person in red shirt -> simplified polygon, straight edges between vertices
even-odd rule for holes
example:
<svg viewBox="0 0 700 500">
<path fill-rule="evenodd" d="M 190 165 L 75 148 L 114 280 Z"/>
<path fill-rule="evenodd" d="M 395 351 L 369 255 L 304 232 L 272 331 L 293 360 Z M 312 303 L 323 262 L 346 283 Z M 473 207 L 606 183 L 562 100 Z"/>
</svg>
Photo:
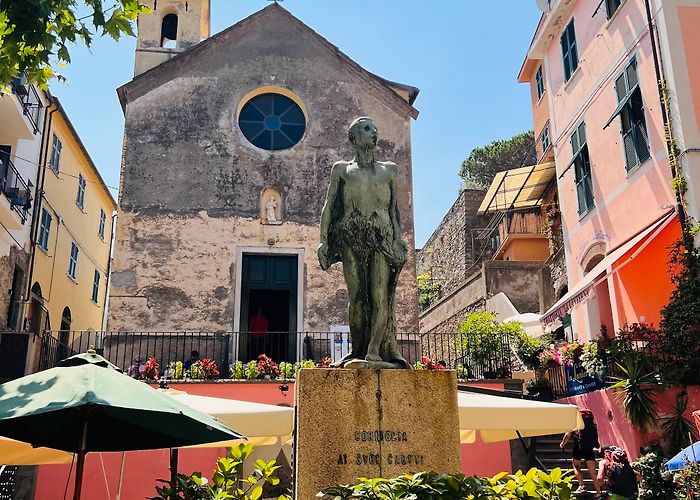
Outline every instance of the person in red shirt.
<svg viewBox="0 0 700 500">
<path fill-rule="evenodd" d="M 263 309 L 261 306 L 257 306 L 255 315 L 250 318 L 249 323 L 249 328 L 252 359 L 257 359 L 258 354 L 270 354 L 265 352 L 266 348 L 266 340 L 269 324 L 267 317 L 263 313 Z"/>
</svg>

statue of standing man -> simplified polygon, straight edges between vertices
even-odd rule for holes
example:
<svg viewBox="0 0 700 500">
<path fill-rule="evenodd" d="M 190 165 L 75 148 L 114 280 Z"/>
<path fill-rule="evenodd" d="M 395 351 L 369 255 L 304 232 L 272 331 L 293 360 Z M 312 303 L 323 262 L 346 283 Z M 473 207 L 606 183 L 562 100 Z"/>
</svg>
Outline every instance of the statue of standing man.
<svg viewBox="0 0 700 500">
<path fill-rule="evenodd" d="M 326 270 L 335 262 L 342 262 L 349 300 L 349 321 L 352 343 L 352 351 L 337 364 L 347 367 L 410 367 L 398 350 L 393 304 L 398 276 L 406 260 L 408 244 L 402 239 L 397 201 L 397 164 L 375 161 L 375 150 L 378 138 L 376 126 L 370 118 L 362 117 L 353 121 L 348 130 L 348 138 L 356 156 L 350 161 L 340 161 L 333 164 L 328 192 L 322 212 L 318 256 L 321 267 Z"/>
</svg>

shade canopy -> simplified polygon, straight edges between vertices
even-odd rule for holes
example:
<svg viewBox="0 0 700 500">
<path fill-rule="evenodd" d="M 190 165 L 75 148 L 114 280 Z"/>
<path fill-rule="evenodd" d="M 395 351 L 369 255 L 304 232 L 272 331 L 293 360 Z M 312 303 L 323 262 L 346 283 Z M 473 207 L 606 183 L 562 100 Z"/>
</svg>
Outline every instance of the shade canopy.
<svg viewBox="0 0 700 500">
<path fill-rule="evenodd" d="M 522 437 L 530 437 L 562 433 L 582 429 L 584 424 L 576 405 L 551 403 L 461 391 L 458 394 L 460 437 L 460 443 L 474 443 L 478 432 L 483 442 L 495 442 L 516 439 L 519 432 Z"/>
<path fill-rule="evenodd" d="M 135 380 L 110 368 L 106 368 L 92 362 L 76 366 L 59 367 L 35 373 L 0 385 L 0 435 L 39 446 L 71 452 L 78 451 L 85 433 L 85 451 L 123 451 L 167 448 L 240 438 L 244 436 L 219 423 L 212 418 L 160 393 L 144 383 Z"/>
<path fill-rule="evenodd" d="M 31 444 L 3 437 L 0 437 L 0 462 L 4 465 L 34 465 L 57 464 L 70 464 L 74 459 L 74 454 L 69 452 L 41 447 L 33 447 Z"/>
<path fill-rule="evenodd" d="M 596 281 L 600 276 L 615 273 L 630 261 L 650 243 L 675 217 L 675 212 L 671 212 L 651 225 L 607 255 L 580 280 L 561 298 L 542 315 L 540 320 L 545 326 L 554 323 L 577 305 L 587 300 Z M 626 254 L 636 247 L 635 253 L 623 262 L 617 262 Z"/>
<path fill-rule="evenodd" d="M 667 462 L 666 466 L 669 471 L 676 471 L 684 469 L 689 463 L 697 463 L 700 456 L 700 441 L 699 441 L 681 451 Z"/>
<path fill-rule="evenodd" d="M 550 162 L 503 171 L 496 174 L 478 210 L 479 214 L 491 213 L 501 211 L 534 207 L 539 205 L 548 188 L 554 184 L 556 171 L 555 162 Z"/>
<path fill-rule="evenodd" d="M 178 402 L 198 411 L 214 417 L 221 423 L 236 430 L 245 435 L 247 441 L 257 446 L 272 444 L 285 444 L 292 436 L 294 421 L 294 408 L 214 397 L 192 395 L 185 392 L 171 389 L 162 392 Z M 196 447 L 203 447 L 226 446 L 233 443 L 210 443 Z"/>
</svg>

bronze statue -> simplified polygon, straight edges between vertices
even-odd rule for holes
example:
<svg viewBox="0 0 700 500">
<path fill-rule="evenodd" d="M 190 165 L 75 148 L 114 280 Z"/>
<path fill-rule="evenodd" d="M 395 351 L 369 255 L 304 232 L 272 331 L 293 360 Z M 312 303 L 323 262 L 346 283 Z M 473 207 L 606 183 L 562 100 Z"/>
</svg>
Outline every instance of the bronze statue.
<svg viewBox="0 0 700 500">
<path fill-rule="evenodd" d="M 335 262 L 342 262 L 349 298 L 349 321 L 353 351 L 337 363 L 340 367 L 410 367 L 398 350 L 393 304 L 398 276 L 406 260 L 407 245 L 402 237 L 397 200 L 397 164 L 375 161 L 375 149 L 378 137 L 376 126 L 370 118 L 362 117 L 353 121 L 348 130 L 348 137 L 355 154 L 353 161 L 340 161 L 333 164 L 328 192 L 322 212 L 318 256 L 321 267 L 326 270 Z"/>
</svg>

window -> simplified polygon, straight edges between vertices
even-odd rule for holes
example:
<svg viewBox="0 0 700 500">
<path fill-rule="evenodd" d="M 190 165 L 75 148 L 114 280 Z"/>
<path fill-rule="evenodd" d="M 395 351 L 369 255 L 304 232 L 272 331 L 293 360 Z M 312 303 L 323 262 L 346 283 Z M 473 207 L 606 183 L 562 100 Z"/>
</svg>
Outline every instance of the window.
<svg viewBox="0 0 700 500">
<path fill-rule="evenodd" d="M 161 47 L 168 48 L 177 48 L 178 16 L 174 14 L 168 14 L 163 17 L 161 28 Z"/>
<path fill-rule="evenodd" d="M 59 172 L 59 168 L 62 145 L 60 140 L 55 133 L 53 135 L 52 148 L 50 162 L 50 166 L 53 171 L 57 173 Z"/>
<path fill-rule="evenodd" d="M 568 81 L 578 65 L 578 57 L 575 34 L 574 24 L 574 20 L 572 19 L 565 29 L 561 37 L 561 44 L 563 57 L 564 75 L 564 82 Z"/>
<path fill-rule="evenodd" d="M 536 81 L 537 95 L 539 101 L 542 97 L 544 93 L 544 84 L 542 70 L 542 66 L 540 66 L 537 71 L 535 79 Z"/>
<path fill-rule="evenodd" d="M 100 279 L 101 275 L 99 271 L 95 269 L 94 274 L 92 293 L 92 301 L 96 303 L 98 302 L 99 288 Z"/>
<path fill-rule="evenodd" d="M 541 139 L 542 151 L 543 155 L 549 148 L 551 144 L 550 145 L 549 130 L 549 126 L 545 125 L 541 134 Z"/>
<path fill-rule="evenodd" d="M 76 203 L 82 210 L 84 207 L 84 201 L 86 185 L 86 181 L 82 174 L 79 174 L 78 183 L 78 189 L 76 197 Z"/>
<path fill-rule="evenodd" d="M 39 231 L 39 235 L 37 245 L 45 251 L 48 251 L 48 245 L 52 218 L 50 214 L 47 210 L 42 208 L 40 228 Z"/>
<path fill-rule="evenodd" d="M 254 145 L 262 149 L 271 151 L 289 149 L 301 140 L 305 131 L 306 124 L 304 112 L 295 101 L 284 95 L 273 93 L 256 95 L 242 106 L 239 116 L 239 126 L 244 136 Z"/>
<path fill-rule="evenodd" d="M 634 57 L 622 73 L 615 81 L 615 89 L 618 102 L 617 107 L 606 124 L 605 128 L 619 115 L 621 119 L 621 129 L 626 161 L 626 169 L 629 170 L 641 164 L 650 157 L 649 143 L 645 120 L 642 96 L 638 81 L 636 57 Z"/>
<path fill-rule="evenodd" d="M 574 168 L 575 180 L 578 200 L 579 214 L 582 215 L 591 210 L 594 205 L 594 198 L 590 160 L 588 149 L 586 142 L 585 127 L 585 123 L 581 123 L 572 134 L 571 141 L 573 156 L 571 164 Z"/>
<path fill-rule="evenodd" d="M 79 249 L 75 242 L 71 242 L 71 249 L 68 270 L 68 276 L 74 279 L 76 278 L 77 264 L 78 259 Z"/>
<path fill-rule="evenodd" d="M 607 17 L 609 20 L 612 16 L 620 6 L 622 2 L 622 0 L 605 0 L 606 9 L 607 13 Z"/>
<path fill-rule="evenodd" d="M 104 240 L 105 232 L 106 217 L 106 213 L 101 208 L 100 213 L 100 217 L 98 229 L 98 234 L 101 239 Z"/>
</svg>

